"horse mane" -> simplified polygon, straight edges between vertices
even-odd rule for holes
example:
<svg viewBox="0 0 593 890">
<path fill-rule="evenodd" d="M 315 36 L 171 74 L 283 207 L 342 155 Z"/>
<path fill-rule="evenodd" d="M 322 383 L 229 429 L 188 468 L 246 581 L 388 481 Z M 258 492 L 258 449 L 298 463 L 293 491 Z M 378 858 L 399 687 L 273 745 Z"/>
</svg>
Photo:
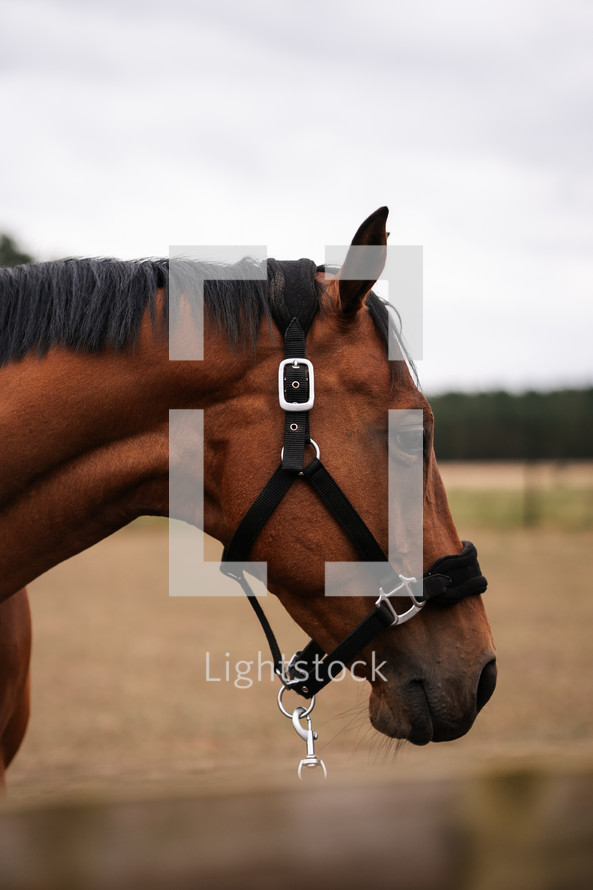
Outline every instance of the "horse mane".
<svg viewBox="0 0 593 890">
<path fill-rule="evenodd" d="M 143 316 L 148 308 L 154 327 L 166 331 L 168 299 L 159 315 L 156 298 L 158 289 L 168 290 L 170 274 L 168 259 L 147 259 L 128 261 L 109 258 L 68 258 L 60 260 L 0 269 L 0 366 L 35 351 L 42 357 L 53 346 L 63 346 L 77 351 L 95 353 L 109 348 L 117 350 L 133 347 L 137 340 Z M 247 258 L 233 264 L 221 265 L 176 259 L 173 272 L 178 282 L 186 276 L 195 283 L 196 276 L 204 278 L 204 300 L 206 316 L 225 334 L 232 348 L 255 344 L 262 319 L 270 320 L 270 291 L 266 274 L 257 261 Z M 381 336 L 387 343 L 391 324 L 386 304 L 372 292 L 367 298 L 366 306 Z M 324 287 L 317 285 L 320 308 L 323 300 Z M 396 339 L 405 355 L 400 336 L 395 332 Z M 214 270 L 221 275 L 215 279 L 211 278 Z"/>
<path fill-rule="evenodd" d="M 125 261 L 109 258 L 69 258 L 44 263 L 0 269 L 0 365 L 19 359 L 35 349 L 41 357 L 53 346 L 62 346 L 78 351 L 95 353 L 108 348 L 122 350 L 136 344 L 142 319 L 148 308 L 154 326 L 166 330 L 167 299 L 159 318 L 156 299 L 157 290 L 169 286 L 169 259 L 148 259 Z M 246 259 L 225 267 L 226 273 L 221 280 L 206 280 L 204 290 L 206 314 L 224 332 L 233 346 L 255 339 L 263 313 L 267 311 L 267 280 L 253 280 L 254 261 Z M 184 271 L 195 280 L 201 269 L 205 278 L 211 277 L 214 264 L 175 260 L 175 273 L 183 275 Z"/>
</svg>

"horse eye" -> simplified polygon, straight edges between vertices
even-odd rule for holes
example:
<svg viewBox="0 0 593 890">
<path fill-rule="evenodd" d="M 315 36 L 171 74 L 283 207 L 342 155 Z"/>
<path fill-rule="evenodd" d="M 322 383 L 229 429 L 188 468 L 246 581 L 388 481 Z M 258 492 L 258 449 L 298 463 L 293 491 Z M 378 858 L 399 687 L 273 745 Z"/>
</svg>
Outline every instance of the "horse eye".
<svg viewBox="0 0 593 890">
<path fill-rule="evenodd" d="M 408 429 L 398 431 L 396 435 L 396 441 L 401 450 L 409 454 L 422 454 L 424 450 L 424 429 Z"/>
</svg>

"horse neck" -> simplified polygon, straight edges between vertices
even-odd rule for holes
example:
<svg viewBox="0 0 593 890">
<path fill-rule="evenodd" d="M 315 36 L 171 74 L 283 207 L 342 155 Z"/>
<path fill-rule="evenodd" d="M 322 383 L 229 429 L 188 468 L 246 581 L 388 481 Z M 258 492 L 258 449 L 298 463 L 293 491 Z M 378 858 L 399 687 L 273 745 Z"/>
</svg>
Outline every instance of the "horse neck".
<svg viewBox="0 0 593 890">
<path fill-rule="evenodd" d="M 54 347 L 42 360 L 32 354 L 1 369 L 3 396 L 0 412 L 0 453 L 3 469 L 0 481 L 0 535 L 5 553 L 9 555 L 0 587 L 0 598 L 7 596 L 52 566 L 97 542 L 141 514 L 168 514 L 169 409 L 209 407 L 226 398 L 228 387 L 245 372 L 249 359 L 231 361 L 228 347 L 217 337 L 207 362 L 170 362 L 166 338 L 157 337 L 146 319 L 136 349 L 114 353 L 110 351 L 91 355 Z"/>
</svg>

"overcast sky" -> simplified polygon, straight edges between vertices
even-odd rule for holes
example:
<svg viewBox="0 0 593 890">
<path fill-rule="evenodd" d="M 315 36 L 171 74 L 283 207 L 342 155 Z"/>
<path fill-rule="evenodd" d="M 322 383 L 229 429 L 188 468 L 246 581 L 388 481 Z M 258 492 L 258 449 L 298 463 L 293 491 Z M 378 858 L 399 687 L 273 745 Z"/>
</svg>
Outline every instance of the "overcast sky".
<svg viewBox="0 0 593 890">
<path fill-rule="evenodd" d="M 501 0 L 489 4 L 458 0 L 420 2 L 307 0 L 297 2 L 214 0 L 0 0 L 0 230 L 9 231 L 40 260 L 67 255 L 167 256 L 170 244 L 262 244 L 277 258 L 310 257 L 323 263 L 325 244 L 348 243 L 361 221 L 381 204 L 390 206 L 390 243 L 424 246 L 424 358 L 417 366 L 426 392 L 506 386 L 516 389 L 593 384 L 593 4 L 588 0 Z"/>
</svg>

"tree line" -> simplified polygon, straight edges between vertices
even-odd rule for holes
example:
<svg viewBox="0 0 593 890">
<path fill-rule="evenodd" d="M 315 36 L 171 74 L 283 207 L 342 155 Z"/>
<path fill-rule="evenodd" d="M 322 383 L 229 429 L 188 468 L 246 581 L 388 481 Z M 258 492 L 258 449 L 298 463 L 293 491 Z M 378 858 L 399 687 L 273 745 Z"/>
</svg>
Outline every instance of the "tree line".
<svg viewBox="0 0 593 890">
<path fill-rule="evenodd" d="M 0 267 L 12 267 L 18 265 L 34 262 L 32 256 L 21 249 L 10 235 L 6 234 L 0 233 Z"/>
<path fill-rule="evenodd" d="M 580 389 L 568 389 L 548 392 L 532 391 L 521 394 L 498 391 L 473 394 L 451 393 L 436 396 L 430 399 L 435 417 L 435 448 L 438 459 L 447 460 L 519 460 L 524 461 L 593 459 L 593 387 Z"/>
</svg>

